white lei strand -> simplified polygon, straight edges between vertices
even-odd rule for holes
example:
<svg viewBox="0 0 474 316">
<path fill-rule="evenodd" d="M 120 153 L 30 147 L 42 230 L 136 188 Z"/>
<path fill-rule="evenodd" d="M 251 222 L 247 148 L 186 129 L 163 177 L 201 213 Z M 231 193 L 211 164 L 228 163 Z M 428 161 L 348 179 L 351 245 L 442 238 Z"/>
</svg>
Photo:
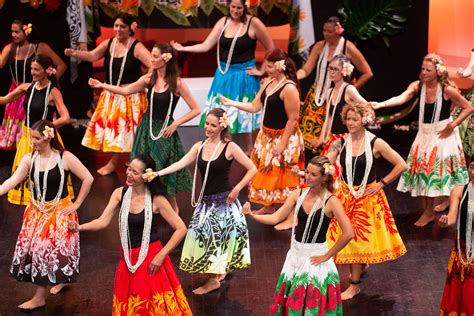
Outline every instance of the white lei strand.
<svg viewBox="0 0 474 316">
<path fill-rule="evenodd" d="M 203 181 L 200 193 L 198 197 L 198 200 L 195 200 L 195 189 L 197 180 L 197 176 L 198 162 L 201 151 L 205 144 L 207 143 L 208 139 L 199 147 L 198 152 L 199 153 L 197 153 L 194 172 L 193 183 L 191 201 L 191 205 L 194 207 L 201 203 L 204 193 L 207 181 L 209 171 L 211 162 L 218 157 L 215 157 L 215 156 L 222 143 L 221 141 L 216 145 L 214 150 L 210 158 L 207 162 L 206 170 L 203 179 Z"/>
<path fill-rule="evenodd" d="M 430 139 L 433 135 L 435 126 L 439 121 L 442 105 L 443 99 L 442 95 L 443 93 L 443 89 L 440 83 L 437 84 L 436 97 L 433 113 L 431 121 L 431 125 L 429 135 Z M 419 129 L 421 130 L 424 120 L 425 107 L 426 89 L 426 84 L 422 83 L 420 94 L 420 98 L 419 121 Z M 425 146 L 428 145 L 429 141 L 425 141 Z"/>
<path fill-rule="evenodd" d="M 161 138 L 162 137 L 167 126 L 171 115 L 171 112 L 173 100 L 174 97 L 172 92 L 170 90 L 170 100 L 168 109 L 166 117 L 160 131 L 156 137 L 153 133 L 152 126 L 153 109 L 154 99 L 154 87 L 151 88 L 150 105 L 150 113 L 149 126 L 150 136 L 152 140 L 157 140 Z"/>
<path fill-rule="evenodd" d="M 131 38 L 129 38 L 127 44 L 126 43 L 125 53 L 122 61 L 116 86 L 119 86 L 122 78 L 126 61 L 128 53 L 130 41 L 131 41 Z M 110 55 L 109 68 L 109 76 L 110 84 L 113 85 L 112 76 L 112 70 L 113 62 L 115 51 L 116 43 L 115 39 L 112 39 L 112 51 Z"/>
<path fill-rule="evenodd" d="M 217 41 L 217 64 L 218 68 L 221 73 L 222 74 L 226 74 L 230 66 L 230 64 L 233 54 L 237 39 L 238 39 L 241 31 L 244 24 L 243 23 L 239 23 L 240 25 L 238 30 L 234 36 L 229 51 L 226 63 L 225 69 L 223 71 L 220 65 L 220 55 L 219 57 L 220 46 L 219 42 L 225 30 L 230 24 L 230 20 L 228 20 L 223 27 Z"/>
<path fill-rule="evenodd" d="M 41 155 L 37 153 L 34 154 L 32 158 L 29 173 L 30 175 L 32 170 L 33 166 L 35 166 L 34 178 L 34 188 L 32 186 L 32 180 L 29 181 L 29 188 L 32 195 L 31 199 L 33 204 L 43 213 L 49 212 L 51 210 L 56 208 L 62 195 L 65 178 L 65 174 L 61 158 L 60 153 L 54 150 L 52 150 L 48 158 L 43 177 L 43 188 L 41 193 L 39 175 L 40 171 L 40 163 L 37 163 L 37 159 L 38 155 L 41 159 Z M 48 192 L 47 183 L 48 176 L 50 169 L 53 156 L 56 156 L 56 160 L 60 173 L 60 182 L 59 186 L 58 191 L 55 197 L 52 201 L 52 204 L 47 210 L 45 206 L 46 202 L 46 193 Z M 36 191 L 36 202 L 33 196 L 34 190 Z"/>
<path fill-rule="evenodd" d="M 474 188 L 472 182 L 470 182 L 467 189 L 464 194 L 462 198 L 458 208 L 457 231 L 457 244 L 458 254 L 460 262 L 464 265 L 472 265 L 474 257 L 474 251 L 473 247 L 474 243 L 474 237 L 472 233 L 473 225 L 474 201 Z M 460 244 L 460 225 L 461 207 L 466 197 L 468 194 L 468 206 L 466 220 L 466 234 L 465 238 L 466 242 L 466 257 L 467 261 L 464 261 Z"/>
<path fill-rule="evenodd" d="M 26 122 L 27 120 L 27 135 L 29 147 L 31 147 L 30 140 L 31 142 L 30 129 L 31 129 L 30 122 L 30 109 L 33 96 L 37 82 L 35 82 L 32 87 L 32 88 L 27 105 Z M 51 87 L 51 81 L 49 81 L 48 84 L 45 97 L 45 104 L 43 113 L 42 118 L 42 120 L 45 120 L 48 112 L 48 108 L 49 94 Z"/>
<path fill-rule="evenodd" d="M 12 74 L 13 79 L 15 82 L 17 87 L 19 85 L 20 81 L 19 82 L 18 71 L 18 59 L 19 51 L 19 47 L 18 45 L 16 49 L 15 60 L 15 75 Z M 33 44 L 30 43 L 28 47 L 28 50 L 26 56 L 24 60 L 23 67 L 23 81 L 20 82 L 24 83 L 26 80 L 26 63 L 29 56 L 30 51 Z"/>
<path fill-rule="evenodd" d="M 261 123 L 263 124 L 264 119 L 266 110 L 268 97 L 271 95 L 280 88 L 287 79 L 285 76 L 284 78 L 282 78 L 272 90 L 267 93 L 266 94 L 263 104 L 261 118 Z M 266 89 L 270 84 L 273 80 L 272 78 L 265 88 Z M 292 82 L 291 80 L 290 82 Z"/>
<path fill-rule="evenodd" d="M 356 191 L 353 187 L 353 183 L 356 169 L 356 165 L 357 159 L 359 155 L 360 149 L 362 146 L 362 142 L 356 154 L 356 158 L 354 162 L 354 170 L 352 163 L 352 138 L 351 134 L 348 135 L 347 142 L 345 161 L 345 167 L 346 175 L 348 182 L 348 186 L 351 193 L 355 198 L 360 198 L 364 194 L 367 183 L 368 177 L 372 166 L 373 160 L 373 155 L 370 143 L 369 132 L 365 131 L 363 140 L 364 146 L 364 152 L 366 160 L 364 175 L 363 180 Z"/>
<path fill-rule="evenodd" d="M 342 96 L 342 92 L 348 84 L 344 83 L 340 86 L 334 107 L 332 112 L 330 116 L 329 115 L 329 111 L 332 101 L 332 97 L 334 90 L 334 88 L 332 89 L 330 94 L 329 97 L 327 105 L 326 116 L 325 121 L 329 123 L 327 125 L 326 127 L 325 134 L 320 138 L 324 141 L 329 134 L 332 128 L 332 125 L 334 120 L 334 116 L 336 108 L 340 101 Z"/>
<path fill-rule="evenodd" d="M 136 271 L 143 262 L 147 256 L 149 247 L 153 213 L 152 206 L 152 195 L 147 187 L 145 191 L 144 225 L 139 255 L 137 262 L 133 265 L 131 264 L 130 241 L 129 225 L 128 220 L 130 211 L 132 194 L 132 189 L 130 186 L 124 195 L 119 215 L 119 230 L 121 243 L 126 264 L 129 271 L 135 273 Z"/>
<path fill-rule="evenodd" d="M 329 44 L 326 42 L 321 53 L 317 66 L 317 76 L 314 84 L 315 86 L 315 103 L 319 108 L 324 103 L 326 95 L 331 83 L 327 69 L 329 50 Z M 344 44 L 344 39 L 345 38 L 341 37 L 334 51 L 333 56 L 339 55 L 342 51 Z M 324 88 L 322 87 L 324 82 Z"/>
</svg>

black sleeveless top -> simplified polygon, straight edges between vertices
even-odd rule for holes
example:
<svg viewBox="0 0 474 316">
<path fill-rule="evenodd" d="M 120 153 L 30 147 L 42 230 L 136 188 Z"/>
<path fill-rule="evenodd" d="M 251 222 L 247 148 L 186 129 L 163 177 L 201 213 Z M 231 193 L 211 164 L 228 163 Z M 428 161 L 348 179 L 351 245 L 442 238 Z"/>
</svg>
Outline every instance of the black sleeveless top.
<svg viewBox="0 0 474 316">
<path fill-rule="evenodd" d="M 355 172 L 353 181 L 353 185 L 360 185 L 362 182 L 364 176 L 366 163 L 365 153 L 360 154 L 362 155 L 357 156 L 353 156 L 352 158 L 353 172 L 354 170 L 354 163 L 357 157 L 357 160 L 355 168 Z M 340 157 L 340 163 L 343 167 L 342 176 L 343 181 L 347 184 L 346 171 L 345 160 L 347 152 L 347 146 L 345 146 L 341 152 Z M 376 180 L 376 174 L 375 163 L 376 159 L 374 155 L 372 165 L 369 174 L 368 178 L 367 183 L 368 184 Z M 373 152 L 373 148 L 375 141 L 378 137 L 374 137 L 370 143 L 372 152 Z M 344 138 L 341 138 L 341 145 L 344 145 Z"/>
<path fill-rule="evenodd" d="M 251 60 L 255 58 L 254 54 L 256 49 L 256 45 L 257 39 L 252 39 L 249 35 L 249 30 L 253 17 L 251 17 L 248 24 L 247 30 L 245 34 L 237 38 L 230 63 L 233 64 L 243 63 Z M 233 42 L 233 37 L 231 38 L 225 37 L 223 33 L 219 40 L 220 51 L 218 52 L 219 56 L 221 62 L 225 63 L 227 60 L 232 42 Z M 227 22 L 227 16 L 225 22 Z"/>
<path fill-rule="evenodd" d="M 449 118 L 450 116 L 451 102 L 452 104 L 451 100 L 445 100 L 444 97 L 444 90 L 443 88 L 442 99 L 442 107 L 441 109 L 439 121 L 441 121 Z M 432 119 L 433 118 L 434 118 L 435 103 L 426 103 L 425 101 L 425 108 L 424 112 L 423 123 L 431 123 Z M 418 93 L 418 98 L 420 101 L 421 89 Z M 420 106 L 419 101 L 417 106 L 418 110 L 419 111 Z"/>
<path fill-rule="evenodd" d="M 168 112 L 170 99 L 171 98 L 169 90 L 162 92 L 154 92 L 153 109 L 153 115 L 152 120 L 159 120 L 164 121 L 166 118 Z M 172 107 L 170 115 L 172 120 L 176 106 L 179 100 L 180 96 L 173 94 L 173 100 Z M 147 95 L 148 105 L 147 109 L 144 115 L 149 117 L 151 102 L 151 92 L 153 88 L 148 89 Z"/>
<path fill-rule="evenodd" d="M 313 216 L 313 221 L 309 227 L 309 232 L 307 235 L 307 240 L 303 241 L 303 235 L 309 216 L 304 209 L 302 205 L 297 215 L 298 219 L 298 224 L 295 229 L 295 240 L 299 242 L 309 243 L 313 238 L 316 232 L 321 214 L 322 208 L 317 209 Z M 326 236 L 329 226 L 331 219 L 324 213 L 323 221 L 318 235 L 316 239 L 316 243 L 322 243 L 326 242 Z M 325 200 L 324 204 L 326 205 L 328 201 L 333 195 L 331 195 Z"/>
<path fill-rule="evenodd" d="M 43 119 L 43 115 L 45 108 L 45 103 L 47 87 L 40 90 L 35 89 L 31 102 L 30 107 L 30 114 L 29 121 L 30 125 L 26 127 L 31 127 L 36 122 Z M 28 87 L 23 105 L 26 115 L 28 112 L 28 104 L 33 87 L 36 84 L 34 83 Z M 55 110 L 55 106 L 48 104 L 46 111 L 46 120 L 52 121 Z M 27 120 L 25 120 L 25 125 L 27 124 Z"/>
<path fill-rule="evenodd" d="M 134 57 L 134 48 L 138 42 L 136 39 L 131 45 L 128 51 L 123 73 L 120 84 L 127 84 L 132 83 L 136 81 L 140 78 L 142 74 L 141 69 L 141 61 Z M 111 58 L 111 54 L 110 50 L 112 45 L 113 39 L 110 39 L 107 48 L 104 58 L 105 78 L 106 83 L 116 85 L 120 72 L 120 70 L 124 57 L 114 57 L 112 67 L 112 83 L 110 82 L 109 67 L 110 62 Z"/>
<path fill-rule="evenodd" d="M 326 101 L 330 104 L 328 111 L 330 116 L 334 110 L 334 116 L 332 120 L 332 124 L 330 132 L 333 134 L 341 134 L 346 133 L 348 132 L 347 127 L 343 124 L 341 116 L 343 106 L 345 105 L 345 96 L 346 90 L 349 85 L 346 85 L 343 89 L 341 96 L 340 101 L 335 105 L 332 104 L 332 100 L 330 100 Z M 331 97 L 331 94 L 334 89 L 333 87 L 330 94 Z M 335 111 L 334 107 L 336 107 Z"/>
<path fill-rule="evenodd" d="M 460 207 L 460 229 L 458 233 L 461 240 L 465 242 L 466 240 L 466 225 L 468 208 L 469 192 L 468 192 L 463 202 Z M 464 188 L 462 196 L 464 195 L 464 193 L 468 190 L 468 186 L 467 184 Z"/>
<path fill-rule="evenodd" d="M 53 201 L 59 191 L 59 187 L 61 178 L 59 167 L 57 164 L 53 168 L 49 170 L 47 180 L 47 189 L 45 199 L 45 201 Z M 67 178 L 71 172 L 64 170 L 64 181 L 62 190 L 61 199 L 68 196 L 67 182 Z M 36 200 L 38 199 L 36 191 L 34 179 L 35 170 L 35 166 L 33 165 L 29 176 L 31 181 L 33 182 L 33 190 L 32 194 L 34 199 Z M 44 184 L 43 180 L 44 178 L 44 171 L 39 171 L 39 181 L 40 191 L 42 195 Z M 62 159 L 63 153 L 60 153 Z"/>
<path fill-rule="evenodd" d="M 287 82 L 271 95 L 268 97 L 266 106 L 265 115 L 263 119 L 263 126 L 273 129 L 284 129 L 288 120 L 288 117 L 286 113 L 283 100 L 280 99 L 280 94 L 284 88 L 288 84 L 292 84 L 291 82 Z M 267 89 L 270 82 L 269 82 L 263 91 L 261 95 L 261 102 L 263 106 L 267 93 Z"/>
<path fill-rule="evenodd" d="M 140 213 L 134 214 L 129 212 L 128 220 L 130 239 L 130 248 L 136 248 L 141 246 L 143 232 L 145 220 L 145 210 L 143 209 Z M 158 218 L 159 214 L 153 212 L 152 221 L 150 235 L 150 243 L 154 242 L 159 240 L 158 231 Z M 126 185 L 122 189 L 122 193 L 121 204 L 123 200 L 125 193 L 128 188 Z"/>
<path fill-rule="evenodd" d="M 233 160 L 228 160 L 225 155 L 229 142 L 227 142 L 224 147 L 220 155 L 215 160 L 210 163 L 206 186 L 204 191 L 204 195 L 209 195 L 228 191 L 232 190 L 229 181 L 229 171 Z M 202 181 L 203 181 L 208 161 L 202 159 L 202 149 L 198 159 L 198 167 L 201 174 Z"/>
<path fill-rule="evenodd" d="M 33 52 L 33 54 L 25 59 L 20 60 L 20 59 L 16 60 L 18 78 L 15 78 L 16 74 L 15 73 L 15 59 L 10 59 L 9 65 L 12 77 L 12 81 L 13 79 L 19 83 L 23 83 L 32 82 L 31 68 L 31 64 L 35 57 L 35 52 Z M 23 74 L 23 69 L 25 69 L 25 71 Z M 25 64 L 26 62 L 26 66 L 25 68 Z"/>
</svg>

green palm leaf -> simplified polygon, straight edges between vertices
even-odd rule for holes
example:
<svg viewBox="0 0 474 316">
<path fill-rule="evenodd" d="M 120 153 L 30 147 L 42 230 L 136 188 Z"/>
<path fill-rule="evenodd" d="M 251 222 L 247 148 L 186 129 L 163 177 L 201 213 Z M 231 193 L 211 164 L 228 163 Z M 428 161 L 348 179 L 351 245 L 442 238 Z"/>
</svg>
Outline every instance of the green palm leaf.
<svg viewBox="0 0 474 316">
<path fill-rule="evenodd" d="M 344 27 L 348 37 L 355 41 L 373 39 L 378 37 L 382 37 L 387 47 L 391 46 L 390 45 L 389 37 L 396 35 L 405 30 L 404 25 L 407 19 L 402 13 L 410 8 L 411 0 L 343 0 L 338 7 L 338 12 L 344 19 Z"/>
</svg>

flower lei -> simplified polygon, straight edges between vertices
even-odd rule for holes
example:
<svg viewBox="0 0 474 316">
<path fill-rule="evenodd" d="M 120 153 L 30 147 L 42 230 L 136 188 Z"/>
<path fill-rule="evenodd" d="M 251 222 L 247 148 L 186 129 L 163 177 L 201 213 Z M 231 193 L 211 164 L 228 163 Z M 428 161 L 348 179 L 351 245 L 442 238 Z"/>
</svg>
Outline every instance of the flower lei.
<svg viewBox="0 0 474 316">
<path fill-rule="evenodd" d="M 232 124 L 231 124 L 226 112 L 224 112 L 222 117 L 219 118 L 219 125 L 224 129 L 228 127 L 230 125 L 231 128 L 232 126 Z"/>
<path fill-rule="evenodd" d="M 132 22 L 130 26 L 130 30 L 135 33 L 138 27 L 138 25 L 136 21 Z"/>
<path fill-rule="evenodd" d="M 161 56 L 162 59 L 166 62 L 167 62 L 173 58 L 171 57 L 173 57 L 171 53 L 167 52 L 165 54 L 164 52 Z"/>
<path fill-rule="evenodd" d="M 24 24 L 22 28 L 24 32 L 28 37 L 29 33 L 30 35 L 32 31 L 32 25 L 33 24 L 29 23 L 25 25 Z"/>
<path fill-rule="evenodd" d="M 374 119 L 370 113 L 367 113 L 363 115 L 362 119 L 362 123 L 365 125 L 372 125 L 374 123 Z"/>
<path fill-rule="evenodd" d="M 283 59 L 275 62 L 274 62 L 276 69 L 280 71 L 285 71 L 286 69 L 285 60 Z"/>
<path fill-rule="evenodd" d="M 42 133 L 43 133 L 45 139 L 50 139 L 54 138 L 55 134 L 54 132 L 54 128 L 47 126 L 45 126 L 45 127 Z"/>
<path fill-rule="evenodd" d="M 324 174 L 330 174 L 331 176 L 334 175 L 335 171 L 335 169 L 334 165 L 333 165 L 329 163 L 325 163 L 323 166 L 324 170 Z"/>
<path fill-rule="evenodd" d="M 341 35 L 344 31 L 344 29 L 340 23 L 341 22 L 337 22 L 335 25 L 334 29 L 336 34 L 339 35 Z"/>
<path fill-rule="evenodd" d="M 442 61 L 438 61 L 435 66 L 436 68 L 437 75 L 442 76 L 445 72 L 446 74 L 447 69 L 445 65 Z"/>
<path fill-rule="evenodd" d="M 156 174 L 151 168 L 147 168 L 145 171 L 145 172 L 142 177 L 143 178 L 145 182 L 149 182 L 153 181 L 154 177 L 155 179 L 157 175 Z"/>
<path fill-rule="evenodd" d="M 48 76 L 56 75 L 56 69 L 54 67 L 50 66 L 46 69 L 46 72 Z"/>
<path fill-rule="evenodd" d="M 347 77 L 351 75 L 354 69 L 354 66 L 349 62 L 344 62 L 343 65 L 341 72 L 344 77 Z"/>
</svg>

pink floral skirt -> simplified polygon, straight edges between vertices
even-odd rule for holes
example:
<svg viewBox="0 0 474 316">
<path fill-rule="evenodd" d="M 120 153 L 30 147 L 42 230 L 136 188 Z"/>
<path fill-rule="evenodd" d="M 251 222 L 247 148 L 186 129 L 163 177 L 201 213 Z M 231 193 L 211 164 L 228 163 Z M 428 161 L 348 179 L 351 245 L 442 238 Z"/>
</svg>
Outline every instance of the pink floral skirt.
<svg viewBox="0 0 474 316">
<path fill-rule="evenodd" d="M 14 150 L 21 137 L 22 130 L 21 126 L 25 119 L 25 112 L 23 106 L 25 95 L 23 95 L 16 100 L 7 104 L 6 103 L 4 116 L 0 130 L 0 148 L 6 150 Z M 13 91 L 17 86 L 13 81 L 10 87 L 9 92 Z"/>
</svg>

